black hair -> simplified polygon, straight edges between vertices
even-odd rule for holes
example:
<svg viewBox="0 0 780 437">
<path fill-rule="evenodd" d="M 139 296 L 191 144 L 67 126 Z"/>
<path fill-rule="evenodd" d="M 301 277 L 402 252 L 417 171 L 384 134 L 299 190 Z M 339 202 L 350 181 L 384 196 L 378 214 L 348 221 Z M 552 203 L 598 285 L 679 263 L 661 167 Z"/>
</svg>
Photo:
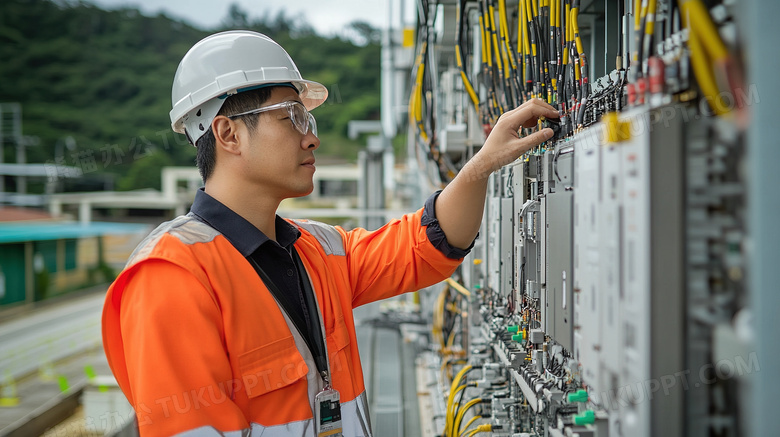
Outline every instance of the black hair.
<svg viewBox="0 0 780 437">
<path fill-rule="evenodd" d="M 228 97 L 217 114 L 228 116 L 258 108 L 270 98 L 273 87 L 267 87 L 245 91 Z M 213 174 L 216 164 L 216 142 L 215 137 L 210 127 L 208 131 L 199 138 L 196 143 L 196 163 L 204 183 Z M 258 117 L 255 115 L 242 117 L 242 119 L 248 128 L 250 134 L 253 134 L 257 126 Z"/>
</svg>

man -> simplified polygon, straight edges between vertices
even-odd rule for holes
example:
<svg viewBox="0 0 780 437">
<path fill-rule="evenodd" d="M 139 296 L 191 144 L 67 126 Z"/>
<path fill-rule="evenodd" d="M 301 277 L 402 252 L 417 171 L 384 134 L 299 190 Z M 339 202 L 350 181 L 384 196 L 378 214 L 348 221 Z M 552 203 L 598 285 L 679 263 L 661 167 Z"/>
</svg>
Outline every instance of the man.
<svg viewBox="0 0 780 437">
<path fill-rule="evenodd" d="M 451 275 L 472 245 L 480 224 L 489 174 L 553 135 L 550 128 L 519 139 L 518 128 L 534 126 L 540 116 L 557 117 L 557 111 L 540 101 L 529 102 L 501 117 L 482 149 L 441 193 L 434 194 L 421 209 L 372 232 L 361 229 L 349 231 L 310 221 L 286 221 L 275 214 L 284 198 L 305 196 L 313 190 L 314 151 L 320 146 L 314 118 L 307 112 L 325 101 L 328 91 L 319 83 L 303 80 L 286 51 L 266 36 L 248 30 L 215 34 L 194 45 L 180 63 L 174 80 L 171 118 L 174 130 L 184 132 L 197 149 L 197 162 L 206 187 L 198 192 L 190 213 L 161 225 L 142 242 L 108 292 L 103 317 L 104 345 L 108 360 L 123 392 L 135 408 L 141 435 L 249 435 L 304 436 L 326 435 L 371 436 L 352 311 L 357 306 L 434 284 Z"/>
</svg>

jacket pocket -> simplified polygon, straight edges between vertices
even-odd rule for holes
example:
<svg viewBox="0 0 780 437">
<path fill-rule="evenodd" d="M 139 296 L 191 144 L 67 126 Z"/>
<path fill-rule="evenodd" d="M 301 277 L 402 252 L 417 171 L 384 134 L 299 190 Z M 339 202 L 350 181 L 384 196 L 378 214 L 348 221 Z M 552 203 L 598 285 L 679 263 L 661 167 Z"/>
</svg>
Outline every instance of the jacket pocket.
<svg viewBox="0 0 780 437">
<path fill-rule="evenodd" d="M 256 397 L 292 384 L 300 379 L 305 378 L 309 370 L 308 366 L 297 348 L 293 337 L 289 336 L 252 350 L 242 354 L 238 358 L 243 384 L 249 398 Z"/>
</svg>

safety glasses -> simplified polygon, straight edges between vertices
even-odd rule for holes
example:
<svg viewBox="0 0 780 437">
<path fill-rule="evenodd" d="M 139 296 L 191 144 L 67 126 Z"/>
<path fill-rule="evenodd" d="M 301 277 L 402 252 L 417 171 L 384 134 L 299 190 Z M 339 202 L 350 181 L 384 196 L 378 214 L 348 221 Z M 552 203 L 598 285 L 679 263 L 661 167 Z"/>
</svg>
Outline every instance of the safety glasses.
<svg viewBox="0 0 780 437">
<path fill-rule="evenodd" d="M 316 120 L 308 111 L 302 103 L 294 100 L 290 100 L 240 113 L 233 115 L 227 117 L 233 119 L 242 116 L 255 114 L 280 109 L 287 109 L 289 117 L 295 129 L 303 135 L 305 135 L 310 131 L 316 136 L 318 135 Z"/>
</svg>

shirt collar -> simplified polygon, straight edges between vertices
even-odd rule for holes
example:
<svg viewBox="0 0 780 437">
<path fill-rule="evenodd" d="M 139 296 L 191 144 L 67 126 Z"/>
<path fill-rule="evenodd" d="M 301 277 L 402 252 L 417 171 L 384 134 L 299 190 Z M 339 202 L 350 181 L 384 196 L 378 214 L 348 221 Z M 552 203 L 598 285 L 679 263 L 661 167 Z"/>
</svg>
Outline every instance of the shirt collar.
<svg viewBox="0 0 780 437">
<path fill-rule="evenodd" d="M 197 192 L 190 212 L 224 235 L 241 254 L 246 257 L 250 255 L 262 245 L 267 242 L 271 241 L 264 233 L 238 214 L 205 192 L 201 187 Z M 275 221 L 276 235 L 277 239 L 276 243 L 282 247 L 289 248 L 300 236 L 300 231 L 294 226 L 276 214 Z"/>
</svg>

